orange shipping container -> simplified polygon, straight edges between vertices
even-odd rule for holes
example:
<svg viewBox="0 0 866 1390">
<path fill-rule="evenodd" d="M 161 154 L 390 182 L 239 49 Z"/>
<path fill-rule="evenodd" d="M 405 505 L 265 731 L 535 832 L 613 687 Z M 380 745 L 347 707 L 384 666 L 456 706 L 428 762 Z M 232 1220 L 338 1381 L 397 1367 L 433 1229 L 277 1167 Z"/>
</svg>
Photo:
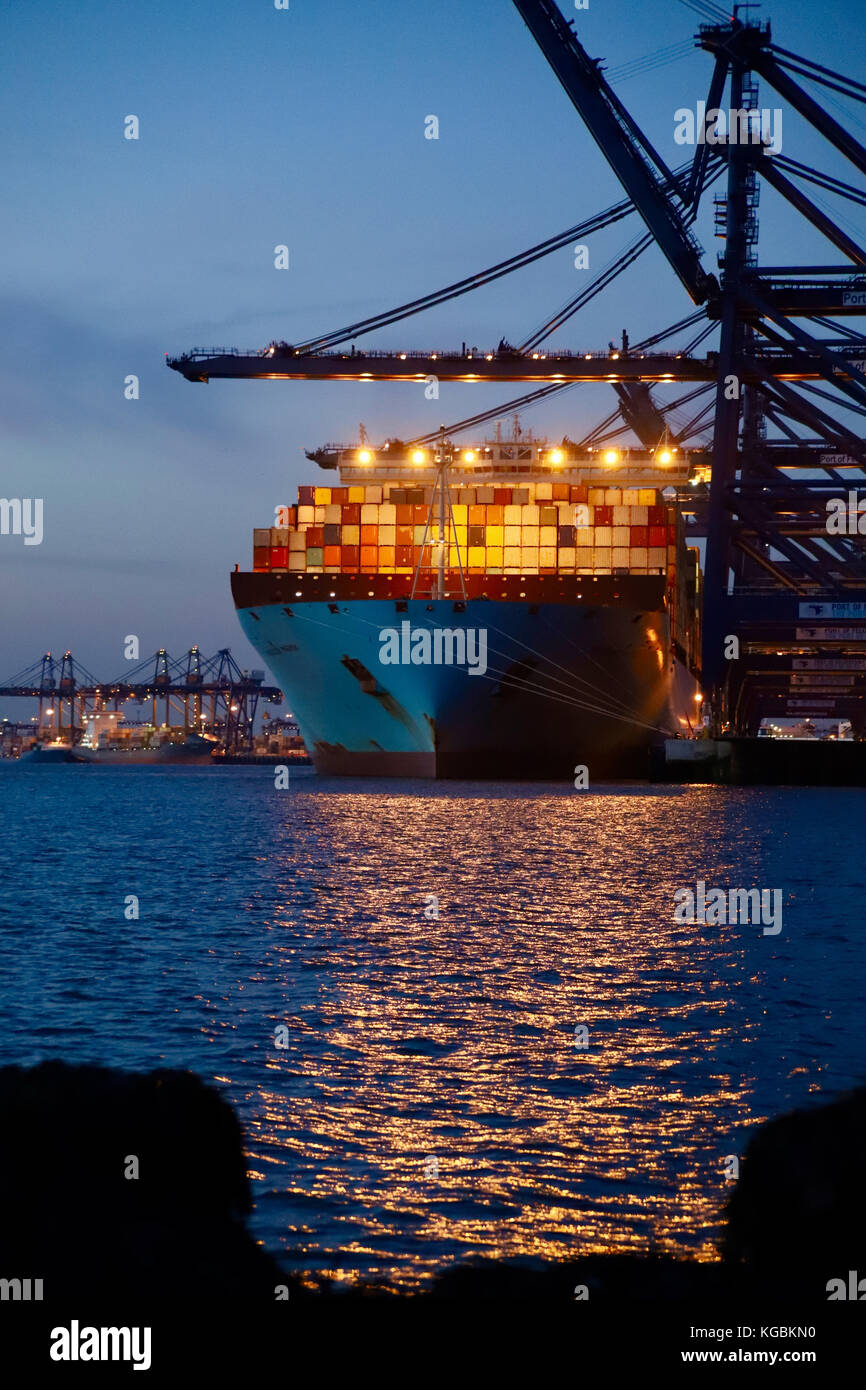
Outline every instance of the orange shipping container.
<svg viewBox="0 0 866 1390">
<path fill-rule="evenodd" d="M 337 545 L 326 545 L 323 550 L 323 564 L 329 566 L 339 566 L 341 562 L 341 546 Z"/>
<path fill-rule="evenodd" d="M 340 565 L 343 570 L 350 570 L 357 569 L 360 561 L 360 557 L 359 546 L 351 544 L 341 545 L 340 554 Z"/>
<path fill-rule="evenodd" d="M 395 547 L 392 545 L 378 547 L 378 564 L 380 570 L 392 570 L 395 566 Z"/>
<path fill-rule="evenodd" d="M 378 547 L 375 545 L 366 545 L 362 543 L 360 550 L 360 560 L 362 568 L 372 566 L 375 568 L 378 558 Z"/>
<path fill-rule="evenodd" d="M 361 546 L 376 546 L 378 538 L 378 526 L 366 524 L 360 526 L 360 540 Z"/>
</svg>

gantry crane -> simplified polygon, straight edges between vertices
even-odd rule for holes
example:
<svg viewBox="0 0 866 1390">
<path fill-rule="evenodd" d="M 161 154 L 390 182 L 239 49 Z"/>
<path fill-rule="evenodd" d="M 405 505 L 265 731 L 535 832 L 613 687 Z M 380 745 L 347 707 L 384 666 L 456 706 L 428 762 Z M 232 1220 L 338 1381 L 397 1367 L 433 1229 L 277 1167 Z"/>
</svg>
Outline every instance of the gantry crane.
<svg viewBox="0 0 866 1390">
<path fill-rule="evenodd" d="M 767 650 L 797 646 L 817 662 L 857 658 L 857 619 L 866 620 L 866 553 L 858 535 L 828 536 L 825 524 L 827 497 L 851 485 L 852 468 L 866 466 L 866 440 L 838 415 L 866 417 L 866 337 L 838 320 L 866 314 L 866 251 L 800 188 L 802 181 L 863 208 L 866 190 L 773 151 L 758 137 L 757 77 L 761 77 L 859 172 L 866 173 L 866 148 L 808 94 L 793 73 L 860 103 L 866 102 L 866 86 L 773 44 L 770 25 L 724 15 L 711 0 L 695 0 L 714 22 L 701 25 L 695 43 L 714 58 L 705 110 L 719 110 L 726 87 L 739 130 L 698 144 L 694 158 L 682 168 L 670 169 L 611 88 L 599 63 L 590 58 L 553 0 L 514 0 L 515 7 L 626 192 L 626 200 L 501 263 L 385 313 L 294 345 L 281 340 L 256 353 L 195 348 L 168 363 L 191 381 L 234 378 L 479 381 L 531 381 L 535 400 L 577 381 L 605 381 L 617 391 L 620 415 L 644 443 L 664 432 L 664 415 L 648 390 L 652 382 L 684 382 L 715 389 L 711 481 L 707 511 L 702 673 L 713 698 L 715 725 L 749 731 L 785 697 Z M 503 339 L 494 351 L 362 352 L 355 339 L 490 282 L 634 213 L 647 229 L 625 254 L 532 337 L 515 349 Z M 655 242 L 699 311 L 631 349 L 606 354 L 539 350 L 547 337 Z M 759 180 L 765 181 L 822 235 L 842 258 L 831 264 L 757 266 Z M 692 227 L 703 191 L 725 172 L 727 192 L 716 200 L 717 233 L 725 240 L 717 277 L 706 270 Z M 662 351 L 658 343 L 700 320 L 704 323 L 696 341 L 679 352 Z M 851 639 L 823 637 L 819 619 L 835 611 L 853 624 Z M 853 688 L 862 727 L 866 677 L 855 674 L 838 692 L 847 710 Z M 712 330 L 719 332 L 718 350 L 699 358 L 690 350 Z M 740 657 L 729 660 L 732 636 Z"/>
</svg>

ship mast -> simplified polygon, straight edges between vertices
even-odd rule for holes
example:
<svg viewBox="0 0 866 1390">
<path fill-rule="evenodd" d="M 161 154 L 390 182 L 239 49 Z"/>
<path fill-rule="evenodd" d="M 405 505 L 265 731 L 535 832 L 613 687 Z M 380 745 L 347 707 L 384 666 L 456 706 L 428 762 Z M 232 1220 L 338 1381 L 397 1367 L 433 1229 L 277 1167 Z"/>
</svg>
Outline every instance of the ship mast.
<svg viewBox="0 0 866 1390">
<path fill-rule="evenodd" d="M 446 598 L 445 581 L 450 536 L 453 532 L 461 589 L 461 597 L 465 600 L 467 596 L 464 573 L 456 524 L 453 513 L 449 482 L 449 466 L 453 452 L 451 444 L 446 441 L 445 430 L 443 426 L 435 457 L 437 468 L 436 481 L 428 510 L 419 558 L 415 568 L 410 596 L 414 598 L 425 549 L 431 536 L 432 521 L 438 492 L 438 517 L 436 599 Z"/>
</svg>

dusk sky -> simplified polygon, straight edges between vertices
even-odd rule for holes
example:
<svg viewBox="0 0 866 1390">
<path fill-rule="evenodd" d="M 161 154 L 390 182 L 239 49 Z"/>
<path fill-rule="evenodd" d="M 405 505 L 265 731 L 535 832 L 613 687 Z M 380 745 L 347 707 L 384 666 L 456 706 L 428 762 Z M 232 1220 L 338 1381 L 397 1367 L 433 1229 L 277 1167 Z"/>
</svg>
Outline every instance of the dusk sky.
<svg viewBox="0 0 866 1390">
<path fill-rule="evenodd" d="M 481 269 L 621 199 L 621 190 L 509 0 L 295 0 L 282 12 L 269 0 L 144 0 L 140 3 L 7 0 L 3 8 L 0 98 L 5 148 L 0 285 L 2 300 L 3 497 L 44 498 L 44 541 L 38 547 L 0 536 L 0 681 L 51 649 L 72 651 L 103 680 L 122 673 L 124 635 L 138 634 L 143 654 L 165 645 L 174 656 L 196 641 L 207 656 L 227 644 L 244 666 L 262 664 L 241 637 L 229 594 L 229 570 L 251 564 L 251 533 L 319 472 L 303 448 L 356 438 L 362 421 L 374 440 L 419 433 L 508 399 L 509 389 L 443 385 L 439 402 L 426 402 L 421 385 L 224 382 L 191 386 L 164 366 L 164 355 L 199 345 L 263 346 L 272 338 L 301 339 L 384 309 Z M 605 59 L 615 88 L 672 165 L 694 153 L 673 143 L 674 110 L 706 98 L 712 64 L 701 52 L 619 83 L 616 68 L 693 35 L 701 18 L 680 0 L 595 0 L 582 12 L 560 0 L 591 56 Z M 364 340 L 371 346 L 434 348 L 520 340 L 587 283 L 567 249 L 506 280 Z M 689 313 L 690 301 L 655 248 L 551 340 L 564 346 L 601 349 L 626 326 L 635 340 Z M 772 20 L 776 42 L 862 80 L 866 45 L 863 0 L 789 1 L 750 12 Z M 765 188 L 760 213 L 764 262 L 839 259 Z M 612 392 L 578 387 L 523 417 L 539 433 L 578 435 L 614 407 Z M 784 108 L 784 153 L 850 180 L 854 170 Z M 643 230 L 636 215 L 588 242 L 595 273 Z M 864 139 L 866 110 L 806 84 Z M 709 270 L 716 269 L 710 192 L 696 228 Z M 841 225 L 864 238 L 866 218 L 834 203 Z M 291 269 L 274 269 L 274 246 L 289 245 Z M 124 119 L 132 113 L 141 121 L 138 141 L 124 139 Z M 126 375 L 140 377 L 140 400 L 124 399 Z M 424 139 L 424 119 L 438 116 L 440 139 Z M 781 99 L 762 86 L 760 105 L 778 108 Z M 30 712 L 6 703 L 10 718 Z"/>
</svg>

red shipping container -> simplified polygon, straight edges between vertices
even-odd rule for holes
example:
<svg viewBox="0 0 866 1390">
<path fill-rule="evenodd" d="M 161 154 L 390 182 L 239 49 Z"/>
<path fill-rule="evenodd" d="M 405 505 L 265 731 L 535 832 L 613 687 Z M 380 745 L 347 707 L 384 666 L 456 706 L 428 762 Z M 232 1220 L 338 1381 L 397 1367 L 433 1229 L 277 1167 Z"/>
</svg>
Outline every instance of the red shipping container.
<svg viewBox="0 0 866 1390">
<path fill-rule="evenodd" d="M 665 508 L 662 504 L 648 507 L 648 522 L 650 526 L 664 525 L 666 522 Z M 658 542 L 660 544 L 665 542 Z"/>
<path fill-rule="evenodd" d="M 353 545 L 342 545 L 340 552 L 340 564 L 342 570 L 357 569 L 360 562 L 360 550 L 359 546 Z"/>
<path fill-rule="evenodd" d="M 360 558 L 362 571 L 367 570 L 372 566 L 373 570 L 376 570 L 378 558 L 378 549 L 376 545 L 368 546 L 363 544 L 360 548 Z"/>
<path fill-rule="evenodd" d="M 512 501 L 512 488 L 498 488 L 494 490 L 494 504 L 498 506 L 511 505 Z"/>
<path fill-rule="evenodd" d="M 412 544 L 400 544 L 398 543 L 396 547 L 395 562 L 396 566 L 411 566 L 413 563 L 413 552 L 414 548 Z"/>
<path fill-rule="evenodd" d="M 432 564 L 432 547 L 429 545 L 423 547 L 423 556 L 421 546 L 413 546 L 413 563 L 416 567 L 420 564 L 422 568 L 431 568 Z"/>
<path fill-rule="evenodd" d="M 648 535 L 650 529 L 646 526 L 632 526 L 630 529 L 630 547 L 647 547 L 649 544 Z"/>
<path fill-rule="evenodd" d="M 577 503 L 586 503 L 588 500 L 588 488 L 584 485 L 571 485 L 569 489 L 569 500 L 572 504 Z"/>
<path fill-rule="evenodd" d="M 414 508 L 412 504 L 398 504 L 396 507 L 396 523 L 398 526 L 405 525 L 412 525 Z"/>
<path fill-rule="evenodd" d="M 299 486 L 298 493 L 298 501 L 299 505 L 315 505 L 315 487 L 310 485 Z"/>
<path fill-rule="evenodd" d="M 360 525 L 361 511 L 361 504 L 353 503 L 342 504 L 341 511 L 342 525 Z"/>
<path fill-rule="evenodd" d="M 323 562 L 324 566 L 340 566 L 341 560 L 341 545 L 325 545 L 323 552 Z"/>
<path fill-rule="evenodd" d="M 288 569 L 288 547 L 270 547 L 270 569 Z"/>
<path fill-rule="evenodd" d="M 569 501 L 569 484 L 555 483 L 552 486 L 552 499 L 555 501 Z"/>
<path fill-rule="evenodd" d="M 666 545 L 666 529 L 663 525 L 657 526 L 652 525 L 648 528 L 649 532 L 648 547 L 662 547 Z"/>
<path fill-rule="evenodd" d="M 270 548 L 266 546 L 264 547 L 254 547 L 253 564 L 254 570 L 269 570 Z"/>
<path fill-rule="evenodd" d="M 378 540 L 378 526 L 375 524 L 363 524 L 360 528 L 360 540 L 361 546 L 369 546 L 376 547 Z"/>
<path fill-rule="evenodd" d="M 613 522 L 613 505 L 601 505 L 594 507 L 594 513 L 593 518 L 595 526 L 612 526 Z"/>
<path fill-rule="evenodd" d="M 425 525 L 429 512 L 428 506 L 415 504 L 412 508 L 413 518 L 413 524 L 418 524 Z M 434 511 L 434 517 L 439 514 Z"/>
<path fill-rule="evenodd" d="M 324 546 L 324 526 L 316 527 L 312 526 L 307 528 L 305 533 L 306 543 L 306 549 Z"/>
<path fill-rule="evenodd" d="M 331 504 L 348 504 L 348 487 L 332 487 L 331 492 Z"/>
<path fill-rule="evenodd" d="M 412 546 L 414 537 L 413 528 L 411 525 L 402 525 L 398 524 L 396 528 L 395 540 L 397 546 Z M 406 561 L 397 561 L 397 563 L 409 563 Z"/>
</svg>

